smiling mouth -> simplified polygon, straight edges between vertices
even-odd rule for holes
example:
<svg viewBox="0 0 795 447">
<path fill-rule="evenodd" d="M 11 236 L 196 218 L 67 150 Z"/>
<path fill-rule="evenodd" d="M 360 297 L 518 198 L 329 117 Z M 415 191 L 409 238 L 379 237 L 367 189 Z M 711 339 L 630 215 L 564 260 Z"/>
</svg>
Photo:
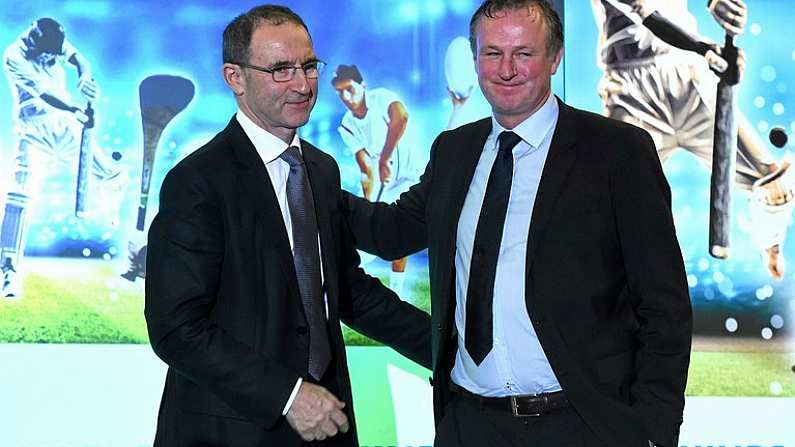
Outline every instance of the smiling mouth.
<svg viewBox="0 0 795 447">
<path fill-rule="evenodd" d="M 299 100 L 290 100 L 285 103 L 287 104 L 297 106 L 305 105 L 309 103 L 311 99 L 311 97 L 306 97 Z"/>
</svg>

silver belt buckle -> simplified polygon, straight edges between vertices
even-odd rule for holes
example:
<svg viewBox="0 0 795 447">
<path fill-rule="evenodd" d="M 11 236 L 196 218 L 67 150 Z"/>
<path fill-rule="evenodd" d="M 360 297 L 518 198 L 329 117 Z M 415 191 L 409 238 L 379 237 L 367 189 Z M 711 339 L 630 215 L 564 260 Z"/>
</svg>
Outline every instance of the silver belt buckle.
<svg viewBox="0 0 795 447">
<path fill-rule="evenodd" d="M 512 411 L 514 417 L 540 417 L 542 413 L 520 413 L 519 408 L 517 401 L 517 396 L 512 396 L 511 395 L 510 400 Z M 519 397 L 528 397 L 526 396 L 518 396 Z M 546 396 L 544 396 L 545 401 L 546 400 Z"/>
</svg>

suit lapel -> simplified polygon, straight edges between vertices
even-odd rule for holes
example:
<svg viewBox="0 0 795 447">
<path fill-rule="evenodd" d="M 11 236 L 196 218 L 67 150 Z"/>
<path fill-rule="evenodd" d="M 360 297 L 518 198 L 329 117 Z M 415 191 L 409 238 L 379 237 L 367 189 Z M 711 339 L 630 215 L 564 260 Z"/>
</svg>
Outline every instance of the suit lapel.
<svg viewBox="0 0 795 447">
<path fill-rule="evenodd" d="M 292 260 L 292 251 L 290 247 L 288 235 L 273 185 L 263 162 L 250 140 L 246 135 L 234 117 L 226 129 L 239 170 L 239 181 L 241 194 L 247 197 L 254 204 L 256 224 L 256 235 L 257 252 L 260 256 L 266 253 L 265 247 L 272 246 L 276 253 L 275 258 L 281 260 Z M 297 283 L 294 262 L 279 261 L 280 266 L 290 294 L 301 303 L 300 309 L 304 309 Z M 260 267 L 265 268 L 264 258 L 260 260 Z"/>
<path fill-rule="evenodd" d="M 450 169 L 450 171 L 454 176 L 451 180 L 450 196 L 451 212 L 446 214 L 448 218 L 447 226 L 450 230 L 452 252 L 447 255 L 454 256 L 457 228 L 464 202 L 474 175 L 475 170 L 487 138 L 491 130 L 491 119 L 487 118 L 477 122 L 471 132 L 461 136 L 459 140 L 451 142 L 453 149 L 453 159 L 449 161 L 460 166 L 460 169 Z M 440 166 L 435 169 L 449 169 L 448 166 Z"/>
<path fill-rule="evenodd" d="M 538 246 L 543 236 L 549 218 L 552 214 L 555 205 L 577 156 L 577 152 L 573 147 L 576 140 L 576 119 L 575 112 L 561 101 L 558 100 L 560 108 L 558 120 L 552 140 L 547 159 L 544 166 L 533 210 L 529 232 L 526 259 L 526 272 L 530 272 Z"/>
<path fill-rule="evenodd" d="M 453 321 L 452 316 L 455 310 L 455 295 L 454 291 L 455 283 L 455 262 L 457 229 L 464 202 L 474 175 L 475 170 L 484 146 L 492 127 L 490 118 L 486 118 L 475 123 L 472 130 L 446 145 L 452 146 L 451 153 L 445 164 L 435 167 L 436 170 L 446 170 L 452 177 L 450 181 L 449 198 L 450 212 L 441 215 L 448 220 L 442 225 L 448 237 L 445 256 L 447 260 L 449 279 L 441 279 L 450 289 L 443 292 L 442 297 L 450 300 L 441 307 L 444 313 L 440 321 L 448 323 Z M 457 165 L 457 169 L 450 169 L 452 165 Z M 455 335 L 451 330 L 450 334 Z"/>
</svg>

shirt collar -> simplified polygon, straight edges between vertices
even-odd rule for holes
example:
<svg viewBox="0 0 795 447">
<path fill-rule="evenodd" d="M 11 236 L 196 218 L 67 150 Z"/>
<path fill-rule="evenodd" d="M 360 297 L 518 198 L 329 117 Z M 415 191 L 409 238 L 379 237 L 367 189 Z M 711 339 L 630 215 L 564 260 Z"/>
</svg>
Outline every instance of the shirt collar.
<svg viewBox="0 0 795 447">
<path fill-rule="evenodd" d="M 557 121 L 559 113 L 559 106 L 556 98 L 551 92 L 544 104 L 537 111 L 520 123 L 514 128 L 510 130 L 519 135 L 522 140 L 529 144 L 531 148 L 536 149 L 540 146 Z M 496 142 L 500 133 L 507 130 L 497 122 L 496 118 L 492 114 L 492 131 L 490 137 Z"/>
<path fill-rule="evenodd" d="M 235 116 L 244 132 L 252 142 L 257 152 L 265 164 L 269 163 L 275 160 L 290 146 L 295 146 L 301 149 L 300 141 L 297 130 L 292 141 L 289 145 L 277 137 L 256 124 L 239 109 Z"/>
</svg>

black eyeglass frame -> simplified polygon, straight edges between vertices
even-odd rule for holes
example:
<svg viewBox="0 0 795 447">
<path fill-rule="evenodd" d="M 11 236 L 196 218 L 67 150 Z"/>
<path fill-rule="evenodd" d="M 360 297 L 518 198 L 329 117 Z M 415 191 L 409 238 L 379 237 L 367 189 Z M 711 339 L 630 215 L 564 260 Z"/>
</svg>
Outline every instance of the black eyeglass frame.
<svg viewBox="0 0 795 447">
<path fill-rule="evenodd" d="M 299 66 L 287 66 L 279 65 L 272 67 L 265 67 L 244 63 L 234 63 L 237 65 L 255 70 L 261 72 L 270 74 L 275 82 L 288 82 L 294 79 L 298 69 L 302 70 L 306 79 L 317 79 L 320 75 L 327 64 L 323 60 L 315 59 L 306 62 Z"/>
</svg>

